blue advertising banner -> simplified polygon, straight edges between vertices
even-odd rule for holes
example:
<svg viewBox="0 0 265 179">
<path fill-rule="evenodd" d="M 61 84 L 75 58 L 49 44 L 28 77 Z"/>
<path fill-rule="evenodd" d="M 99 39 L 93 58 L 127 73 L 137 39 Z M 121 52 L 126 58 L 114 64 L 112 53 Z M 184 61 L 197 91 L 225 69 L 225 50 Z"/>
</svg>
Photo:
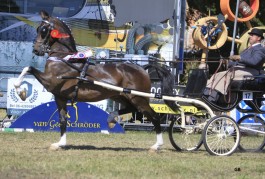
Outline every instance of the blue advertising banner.
<svg viewBox="0 0 265 179">
<path fill-rule="evenodd" d="M 97 107 L 88 103 L 77 102 L 73 104 L 69 103 L 67 109 L 68 110 L 67 117 L 68 115 L 67 130 L 69 132 L 92 132 L 113 133 L 124 133 L 124 129 L 117 123 L 113 128 L 109 128 L 107 121 L 108 113 Z M 40 105 L 32 109 L 25 113 L 16 120 L 9 128 L 21 128 L 25 130 L 28 129 L 32 129 L 35 131 L 60 131 L 59 114 L 55 102 L 49 102 Z"/>
</svg>

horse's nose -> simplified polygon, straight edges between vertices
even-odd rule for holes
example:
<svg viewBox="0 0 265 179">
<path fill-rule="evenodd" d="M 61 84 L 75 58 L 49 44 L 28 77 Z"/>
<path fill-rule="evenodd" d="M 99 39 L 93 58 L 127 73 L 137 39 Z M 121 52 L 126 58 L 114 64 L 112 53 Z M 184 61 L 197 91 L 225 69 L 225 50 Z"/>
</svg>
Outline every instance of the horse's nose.
<svg viewBox="0 0 265 179">
<path fill-rule="evenodd" d="M 38 55 L 38 51 L 35 49 L 34 48 L 32 52 L 37 55 Z"/>
</svg>

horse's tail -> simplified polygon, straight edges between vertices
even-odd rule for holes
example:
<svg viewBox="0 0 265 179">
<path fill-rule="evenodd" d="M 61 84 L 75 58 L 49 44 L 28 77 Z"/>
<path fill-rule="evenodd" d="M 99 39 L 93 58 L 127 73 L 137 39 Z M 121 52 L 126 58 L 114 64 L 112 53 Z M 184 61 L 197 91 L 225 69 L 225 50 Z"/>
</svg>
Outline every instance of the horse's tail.
<svg viewBox="0 0 265 179">
<path fill-rule="evenodd" d="M 170 70 L 165 67 L 167 66 L 161 66 L 161 64 L 156 63 L 152 64 L 148 64 L 144 66 L 145 71 L 146 70 L 151 68 L 155 70 L 156 73 L 161 81 L 161 94 L 164 95 L 173 96 L 173 95 L 174 77 L 170 71 Z M 174 101 L 164 100 L 165 104 L 169 106 L 173 111 L 175 111 L 179 110 L 179 108 Z"/>
</svg>

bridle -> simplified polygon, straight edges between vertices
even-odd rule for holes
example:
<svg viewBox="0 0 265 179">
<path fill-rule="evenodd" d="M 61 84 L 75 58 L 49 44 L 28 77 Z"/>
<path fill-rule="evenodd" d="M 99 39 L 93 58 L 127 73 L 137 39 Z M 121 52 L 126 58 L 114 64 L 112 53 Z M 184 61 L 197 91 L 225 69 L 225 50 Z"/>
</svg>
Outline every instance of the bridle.
<svg viewBox="0 0 265 179">
<path fill-rule="evenodd" d="M 64 46 L 71 51 L 71 49 L 69 49 L 69 47 L 62 43 L 58 40 L 56 39 L 65 38 L 69 38 L 70 36 L 69 34 L 65 34 L 61 33 L 54 27 L 54 23 L 50 22 L 47 20 L 42 20 L 43 24 L 37 28 L 37 33 L 40 33 L 42 40 L 35 39 L 34 44 L 37 43 L 39 43 L 39 51 L 43 52 L 44 53 L 48 53 L 49 55 L 52 53 L 60 53 L 69 54 L 73 54 L 76 52 L 69 52 L 61 51 L 51 50 L 50 38 L 51 38 Z"/>
<path fill-rule="evenodd" d="M 54 29 L 54 24 L 46 20 L 42 20 L 43 23 L 45 23 L 37 28 L 37 33 L 41 33 L 41 36 L 43 40 L 39 40 L 37 39 L 33 42 L 35 43 L 33 44 L 38 43 L 41 45 L 39 46 L 40 50 L 38 51 L 41 51 L 45 53 L 49 53 L 50 51 L 51 46 L 49 44 L 49 39 L 50 35 L 49 35 L 52 29 Z"/>
</svg>

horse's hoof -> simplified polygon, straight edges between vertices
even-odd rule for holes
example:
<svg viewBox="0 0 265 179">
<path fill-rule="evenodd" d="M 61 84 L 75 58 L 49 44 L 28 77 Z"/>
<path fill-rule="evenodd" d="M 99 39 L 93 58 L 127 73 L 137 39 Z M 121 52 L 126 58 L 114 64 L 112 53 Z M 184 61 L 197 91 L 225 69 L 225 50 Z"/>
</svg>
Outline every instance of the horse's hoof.
<svg viewBox="0 0 265 179">
<path fill-rule="evenodd" d="M 109 129 L 111 129 L 115 127 L 116 123 L 112 122 L 109 122 L 108 125 Z"/>
<path fill-rule="evenodd" d="M 25 90 L 21 92 L 20 95 L 19 95 L 22 101 L 25 101 L 27 97 L 27 91 Z"/>
<path fill-rule="evenodd" d="M 56 143 L 52 144 L 51 143 L 51 147 L 50 145 L 49 150 L 56 151 L 61 149 L 63 148 Z"/>
<path fill-rule="evenodd" d="M 24 101 L 26 100 L 27 96 L 27 92 L 24 88 L 23 90 L 17 89 L 17 93 L 21 100 Z"/>
<path fill-rule="evenodd" d="M 148 153 L 157 153 L 161 151 L 158 149 L 150 148 L 148 151 Z"/>
<path fill-rule="evenodd" d="M 154 144 L 154 145 L 150 147 L 149 151 L 153 151 L 152 150 L 156 152 L 159 152 L 160 151 L 163 144 L 161 143 L 159 144 L 158 143 Z"/>
</svg>

